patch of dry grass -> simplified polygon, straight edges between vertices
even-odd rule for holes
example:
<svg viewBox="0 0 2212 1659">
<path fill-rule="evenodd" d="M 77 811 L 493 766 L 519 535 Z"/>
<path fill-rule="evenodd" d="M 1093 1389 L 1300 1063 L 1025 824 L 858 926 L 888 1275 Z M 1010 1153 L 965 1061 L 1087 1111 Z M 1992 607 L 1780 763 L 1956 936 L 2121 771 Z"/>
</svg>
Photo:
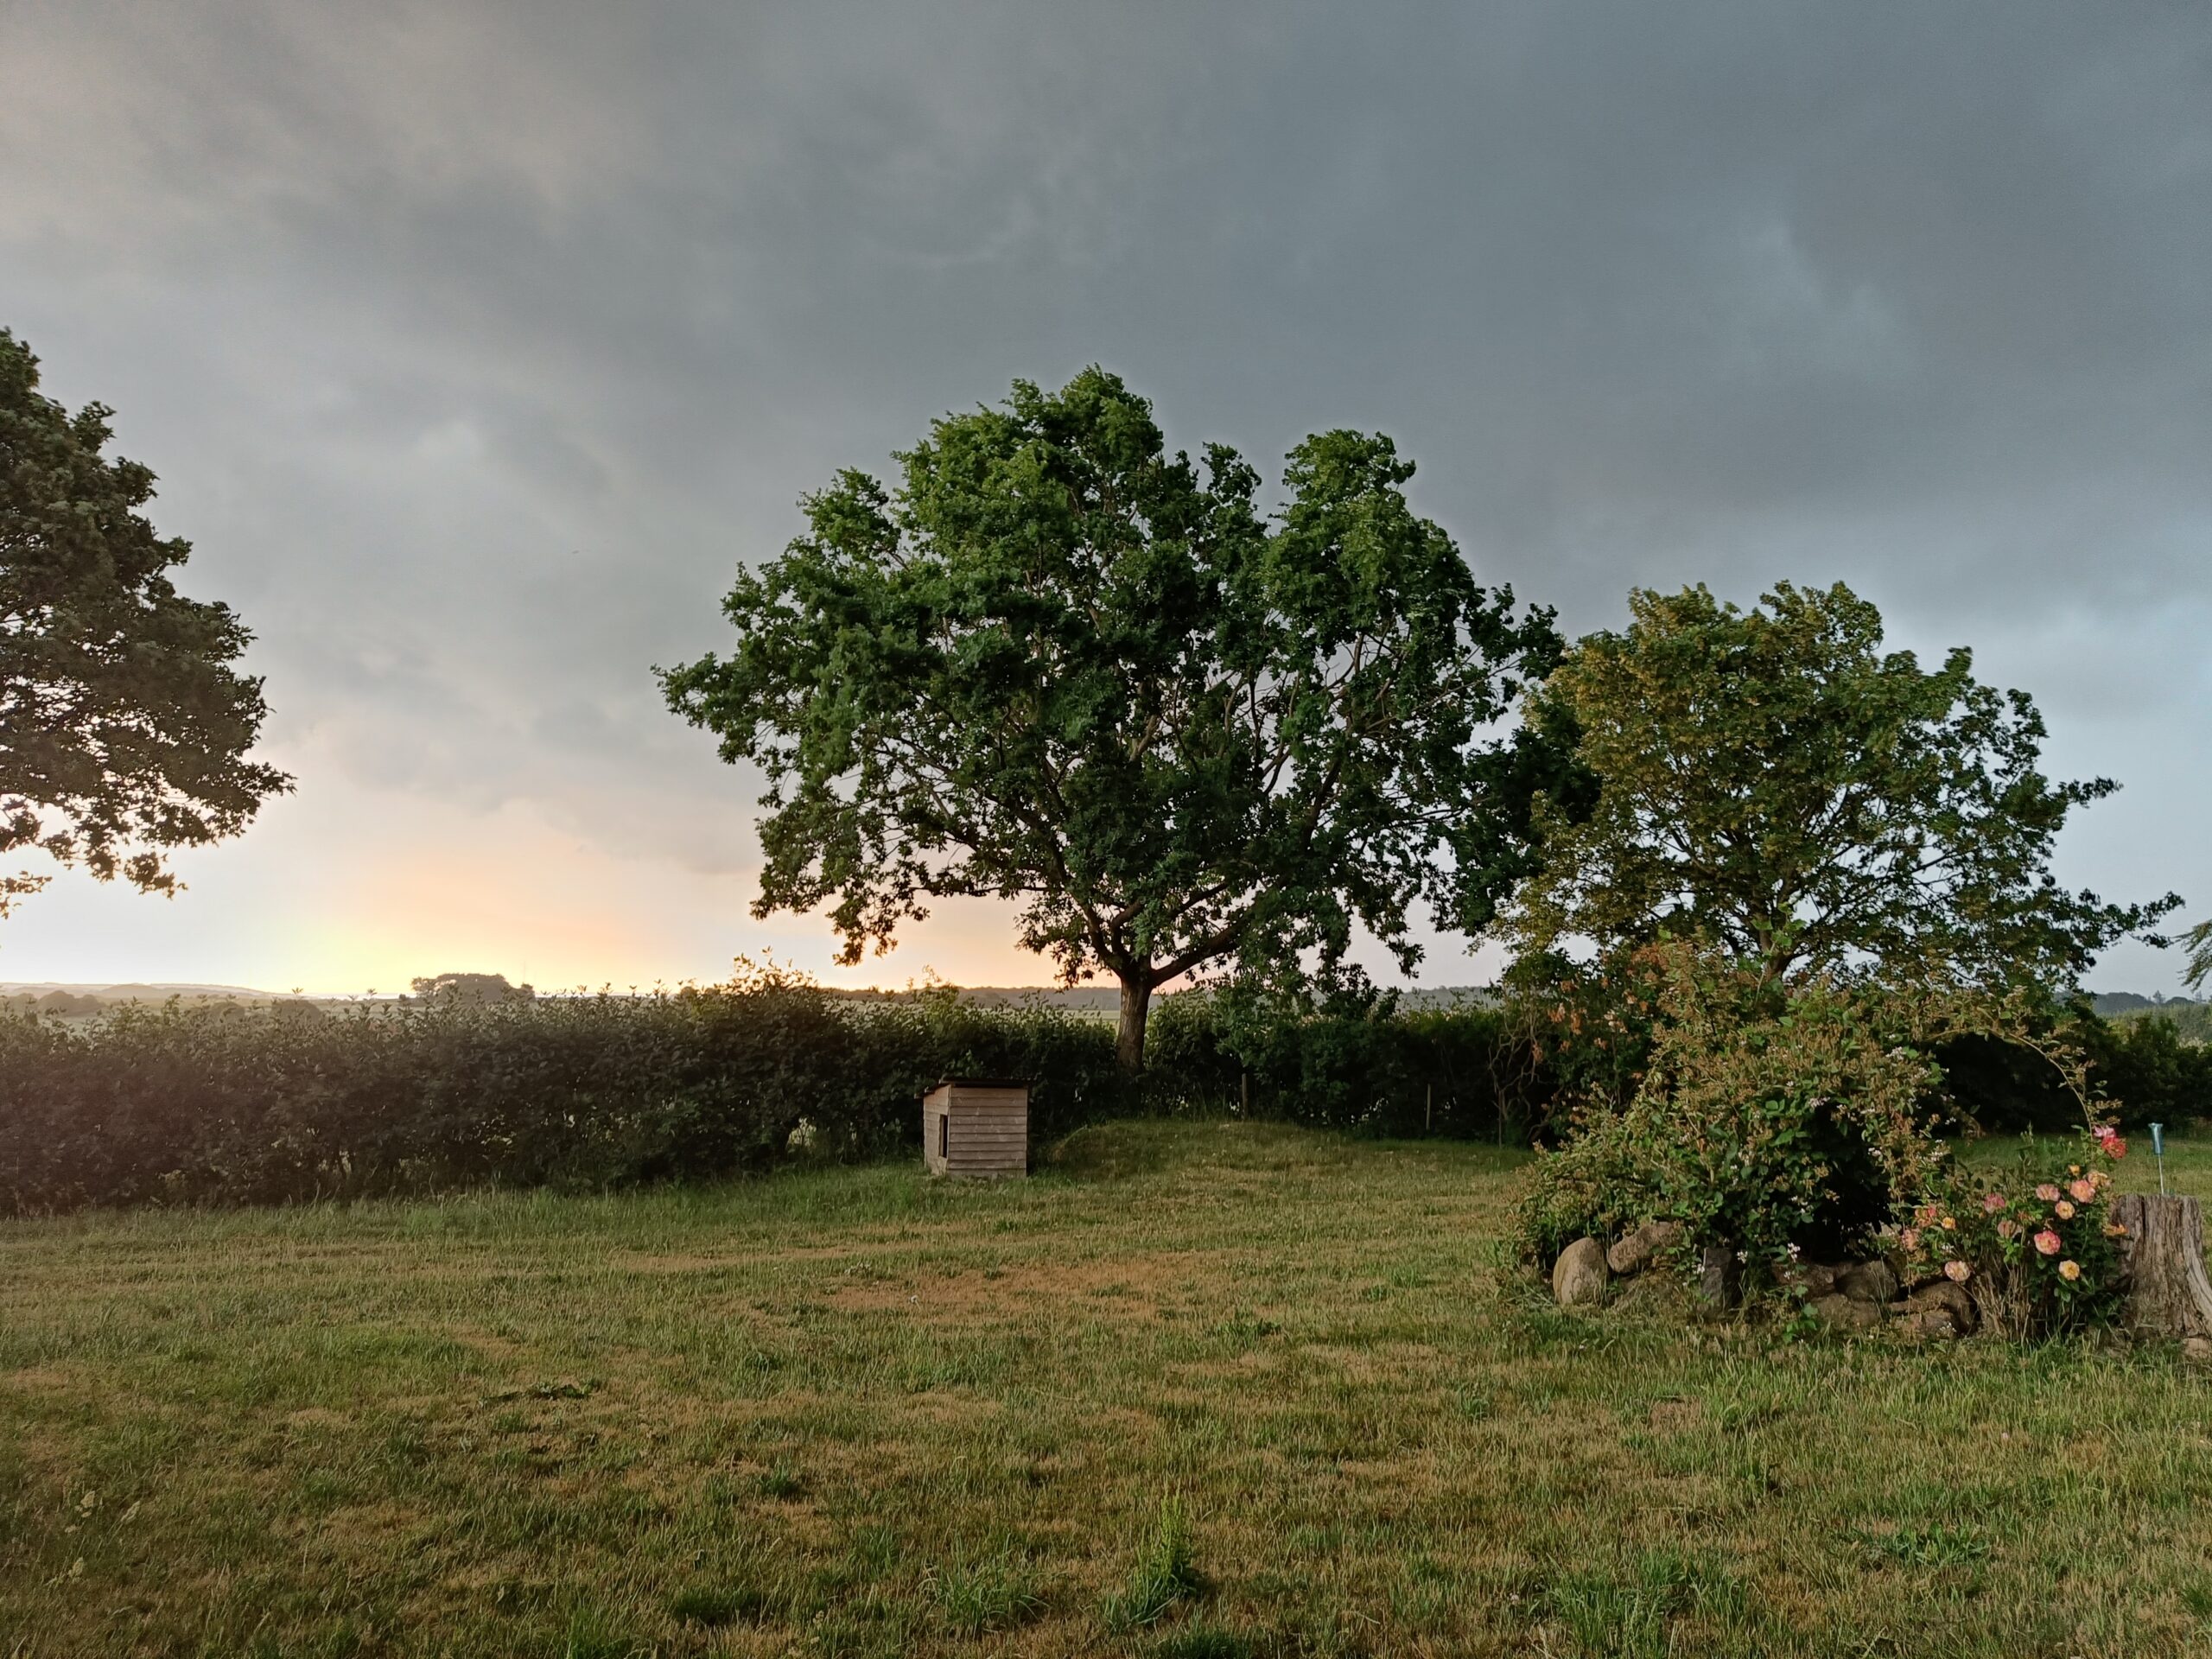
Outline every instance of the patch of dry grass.
<svg viewBox="0 0 2212 1659">
<path fill-rule="evenodd" d="M 1015 1185 L 945 1187 L 896 1168 L 808 1173 L 708 1191 L 195 1215 L 114 1215 L 0 1226 L 0 1655 L 819 1653 L 2179 1655 L 2212 1648 L 2212 1388 L 2166 1353 L 1981 1345 L 1921 1356 L 1873 1344 L 1793 1345 L 1646 1315 L 1569 1316 L 1502 1285 L 1490 1266 L 1515 1160 L 1480 1147 L 1382 1146 L 1268 1128 L 1138 1124 L 1085 1132 L 1052 1173 Z M 1188 1586 L 1157 1599 L 1167 1515 L 1187 1551 Z M 2176 1154 L 2177 1179 L 2202 1192 L 2208 1162 L 2193 1146 Z"/>
</svg>

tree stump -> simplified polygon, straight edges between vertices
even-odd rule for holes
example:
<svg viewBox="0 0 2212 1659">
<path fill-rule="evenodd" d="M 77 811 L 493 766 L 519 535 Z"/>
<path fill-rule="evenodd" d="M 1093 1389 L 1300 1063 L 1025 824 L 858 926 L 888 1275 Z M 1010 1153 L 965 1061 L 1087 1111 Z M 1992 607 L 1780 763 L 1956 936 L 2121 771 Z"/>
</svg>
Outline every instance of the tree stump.
<svg viewBox="0 0 2212 1659">
<path fill-rule="evenodd" d="M 2212 1279 L 2207 1276 L 2201 1203 L 2195 1198 L 2124 1193 L 2113 1198 L 2113 1220 L 2127 1230 L 2120 1248 L 2127 1284 L 2125 1320 L 2133 1332 L 2180 1340 L 2189 1357 L 2212 1360 Z"/>
</svg>

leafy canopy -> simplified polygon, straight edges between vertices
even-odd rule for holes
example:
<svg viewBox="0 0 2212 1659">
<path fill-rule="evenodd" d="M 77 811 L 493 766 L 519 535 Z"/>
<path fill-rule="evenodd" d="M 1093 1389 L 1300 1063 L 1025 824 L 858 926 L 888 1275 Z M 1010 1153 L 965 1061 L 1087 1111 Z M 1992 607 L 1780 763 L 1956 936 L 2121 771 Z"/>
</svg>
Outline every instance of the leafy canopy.
<svg viewBox="0 0 2212 1659">
<path fill-rule="evenodd" d="M 1630 627 L 1581 640 L 1529 702 L 1532 723 L 1576 746 L 1598 794 L 1567 813 L 1549 801 L 1539 807 L 1543 867 L 1517 893 L 1510 924 L 1522 943 L 1541 950 L 1580 937 L 1611 951 L 1666 933 L 1717 944 L 1773 976 L 1882 961 L 1905 973 L 1935 969 L 1986 982 L 2020 979 L 2067 986 L 2115 938 L 2152 924 L 2177 901 L 2123 906 L 2061 888 L 2047 870 L 2053 841 L 2070 810 L 2113 791 L 2110 780 L 2051 783 L 2037 768 L 2045 728 L 2028 696 L 1979 684 L 1963 648 L 1929 671 L 1909 652 L 1884 653 L 1878 610 L 1840 584 L 1821 592 L 1781 585 L 1750 613 L 1718 602 L 1702 585 L 1676 594 L 1633 593 Z"/>
<path fill-rule="evenodd" d="M 1548 612 L 1516 613 L 1510 591 L 1478 586 L 1446 533 L 1411 510 L 1402 489 L 1414 470 L 1383 437 L 1338 430 L 1308 438 L 1289 455 L 1279 513 L 1262 513 L 1257 473 L 1228 448 L 1170 455 L 1147 403 L 1095 367 L 1055 394 L 1017 382 L 1005 407 L 943 417 L 901 462 L 894 491 L 854 470 L 803 502 L 810 529 L 780 557 L 739 577 L 723 607 L 739 636 L 735 650 L 663 674 L 671 706 L 721 736 L 724 759 L 755 762 L 767 773 L 760 914 L 828 904 L 849 963 L 942 895 L 988 894 L 1019 900 L 1020 943 L 1051 957 L 1069 982 L 1103 969 L 1124 985 L 1124 1061 L 1140 1055 L 1144 1001 L 1154 985 L 1224 958 L 1271 974 L 1296 974 L 1301 957 L 1335 970 L 1359 920 L 1410 964 L 1408 908 L 1425 898 L 1483 918 L 1515 872 L 1533 781 L 1529 747 L 1484 735 L 1557 653 Z"/>
<path fill-rule="evenodd" d="M 37 359 L 8 331 L 0 328 L 0 855 L 34 847 L 64 866 L 79 865 L 104 881 L 119 874 L 143 891 L 169 892 L 175 885 L 164 851 L 212 842 L 240 831 L 266 796 L 290 787 L 284 774 L 245 759 L 266 713 L 259 682 L 232 670 L 251 636 L 227 607 L 179 595 L 168 574 L 188 557 L 188 542 L 159 537 L 138 510 L 152 498 L 154 474 L 136 462 L 104 457 L 111 410 L 93 403 L 73 415 L 40 393 Z M 27 873 L 0 874 L 0 913 L 49 878 Z"/>
</svg>

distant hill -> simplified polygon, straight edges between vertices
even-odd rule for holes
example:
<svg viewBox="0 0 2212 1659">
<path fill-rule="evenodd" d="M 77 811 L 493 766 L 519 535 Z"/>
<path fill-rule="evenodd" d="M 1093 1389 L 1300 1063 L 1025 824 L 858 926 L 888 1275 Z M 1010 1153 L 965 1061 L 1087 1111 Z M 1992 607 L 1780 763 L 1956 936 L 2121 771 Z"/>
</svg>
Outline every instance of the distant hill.
<svg viewBox="0 0 2212 1659">
<path fill-rule="evenodd" d="M 112 984 L 89 982 L 0 982 L 0 999 L 29 995 L 38 997 L 58 992 L 77 996 L 90 996 L 104 1001 L 164 1001 L 173 995 L 190 1000 L 229 998 L 245 1001 L 290 1000 L 290 993 L 275 993 L 237 986 L 199 983 L 129 982 Z"/>
</svg>

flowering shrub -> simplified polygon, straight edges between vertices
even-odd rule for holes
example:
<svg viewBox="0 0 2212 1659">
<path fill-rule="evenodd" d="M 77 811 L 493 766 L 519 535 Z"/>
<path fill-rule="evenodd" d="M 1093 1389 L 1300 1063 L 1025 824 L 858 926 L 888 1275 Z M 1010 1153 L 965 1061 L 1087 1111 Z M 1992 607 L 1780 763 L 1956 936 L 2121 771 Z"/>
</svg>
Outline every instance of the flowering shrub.
<svg viewBox="0 0 2212 1659">
<path fill-rule="evenodd" d="M 1645 1071 L 1625 1106 L 1592 1097 L 1576 1116 L 1573 1139 L 1535 1166 L 1521 1211 L 1523 1243 L 1540 1255 L 1586 1232 L 1604 1237 L 1647 1218 L 1675 1220 L 1698 1243 L 1725 1244 L 1755 1260 L 1777 1260 L 1792 1245 L 1831 1253 L 1864 1240 L 1938 1180 L 1944 1154 L 1923 1109 L 1941 1076 L 1919 1040 L 1925 1003 L 1819 976 L 1784 986 L 1713 953 L 1668 943 L 1643 952 L 1653 972 L 1653 1035 Z"/>
<path fill-rule="evenodd" d="M 2011 1168 L 1955 1168 L 1930 1200 L 1916 1206 L 1899 1238 L 1915 1277 L 1942 1274 L 1968 1288 L 1986 1324 L 2016 1338 L 2056 1334 L 2110 1317 L 2120 1297 L 2123 1230 L 2111 1214 L 2112 1164 L 2126 1154 L 2125 1141 L 2108 1126 L 2098 1125 L 2075 1141 L 2031 1140 Z"/>
</svg>

